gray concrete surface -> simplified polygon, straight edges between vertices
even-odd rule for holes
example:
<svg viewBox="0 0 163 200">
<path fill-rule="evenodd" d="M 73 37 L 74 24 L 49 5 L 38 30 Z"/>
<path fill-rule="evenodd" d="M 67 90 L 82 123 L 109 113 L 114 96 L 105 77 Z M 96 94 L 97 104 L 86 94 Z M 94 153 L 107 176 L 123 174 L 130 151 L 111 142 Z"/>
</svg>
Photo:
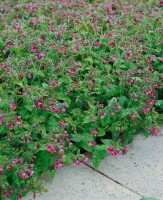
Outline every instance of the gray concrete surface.
<svg viewBox="0 0 163 200">
<path fill-rule="evenodd" d="M 163 135 L 163 127 L 161 130 L 161 135 Z"/>
<path fill-rule="evenodd" d="M 89 168 L 89 167 L 88 167 L 84 165 L 76 167 L 66 166 L 65 166 L 58 170 L 58 172 L 55 177 L 54 181 L 49 181 L 45 176 L 46 181 L 44 185 L 48 189 L 48 193 L 44 193 L 40 196 L 41 197 L 37 196 L 36 200 L 139 200 L 141 197 L 111 180 Z M 32 200 L 32 194 L 29 194 L 28 196 L 23 199 L 25 200 Z"/>
<path fill-rule="evenodd" d="M 116 159 L 112 157 L 107 157 L 102 161 L 98 170 L 109 177 L 120 183 L 126 187 L 144 196 L 149 196 L 157 198 L 160 200 L 163 200 L 163 135 L 157 136 L 151 136 L 145 140 L 143 135 L 138 135 L 130 146 L 129 151 L 127 154 Z"/>
</svg>

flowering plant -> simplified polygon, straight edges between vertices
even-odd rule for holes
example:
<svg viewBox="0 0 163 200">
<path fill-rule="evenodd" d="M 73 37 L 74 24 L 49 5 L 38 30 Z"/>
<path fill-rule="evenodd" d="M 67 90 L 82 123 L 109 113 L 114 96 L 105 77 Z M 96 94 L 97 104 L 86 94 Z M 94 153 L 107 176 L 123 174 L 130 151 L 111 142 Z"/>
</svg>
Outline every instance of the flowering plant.
<svg viewBox="0 0 163 200">
<path fill-rule="evenodd" d="M 66 163 L 76 166 L 88 161 L 83 152 L 91 152 L 93 165 L 96 169 L 101 161 L 107 154 L 116 158 L 128 151 L 128 145 L 139 131 L 143 131 L 145 135 L 160 135 L 159 126 L 162 122 L 163 100 L 163 86 L 162 81 L 163 77 L 162 52 L 163 45 L 161 25 L 162 21 L 161 15 L 162 5 L 161 1 L 152 0 L 135 1 L 131 0 L 127 1 L 115 0 L 108 1 L 60 0 L 34 1 L 26 0 L 16 0 L 12 1 L 4 0 L 1 3 L 0 44 L 0 165 L 0 190 L 2 198 L 19 199 L 29 191 L 38 192 L 45 190 L 38 179 L 38 174 L 48 170 L 50 177 L 54 176 L 56 170 Z"/>
</svg>

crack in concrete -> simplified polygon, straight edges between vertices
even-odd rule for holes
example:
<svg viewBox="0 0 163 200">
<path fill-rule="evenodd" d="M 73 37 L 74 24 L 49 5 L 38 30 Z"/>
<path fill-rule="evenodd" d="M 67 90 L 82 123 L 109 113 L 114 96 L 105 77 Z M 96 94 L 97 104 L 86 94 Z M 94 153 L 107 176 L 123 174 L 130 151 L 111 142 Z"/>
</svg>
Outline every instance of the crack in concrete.
<svg viewBox="0 0 163 200">
<path fill-rule="evenodd" d="M 105 174 L 99 170 L 95 169 L 90 165 L 86 163 L 83 165 L 85 165 L 95 171 L 103 176 L 104 176 L 109 179 L 121 186 L 130 191 L 140 196 L 141 197 L 143 197 L 143 195 L 136 191 L 131 188 L 128 187 L 124 185 L 118 181 L 109 176 Z"/>
</svg>

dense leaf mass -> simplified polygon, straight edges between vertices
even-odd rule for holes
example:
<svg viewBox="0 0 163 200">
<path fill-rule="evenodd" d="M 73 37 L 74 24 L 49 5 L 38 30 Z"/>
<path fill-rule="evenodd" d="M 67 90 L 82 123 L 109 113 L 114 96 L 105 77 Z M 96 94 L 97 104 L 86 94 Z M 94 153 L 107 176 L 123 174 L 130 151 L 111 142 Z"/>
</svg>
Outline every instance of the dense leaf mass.
<svg viewBox="0 0 163 200">
<path fill-rule="evenodd" d="M 107 1 L 101 0 L 21 0 L 1 0 L 0 5 L 0 116 L 0 190 L 2 199 L 8 198 L 17 200 L 30 191 L 39 192 L 44 190 L 38 179 L 38 174 L 48 170 L 50 177 L 54 176 L 56 170 L 66 163 L 76 166 L 88 161 L 83 153 L 86 151 L 92 154 L 93 167 L 97 168 L 101 160 L 108 154 L 116 158 L 128 151 L 128 145 L 136 134 L 141 131 L 146 135 L 160 135 L 159 127 L 163 121 L 162 115 L 163 107 L 163 34 L 162 1 L 152 0 L 111 0 Z"/>
</svg>

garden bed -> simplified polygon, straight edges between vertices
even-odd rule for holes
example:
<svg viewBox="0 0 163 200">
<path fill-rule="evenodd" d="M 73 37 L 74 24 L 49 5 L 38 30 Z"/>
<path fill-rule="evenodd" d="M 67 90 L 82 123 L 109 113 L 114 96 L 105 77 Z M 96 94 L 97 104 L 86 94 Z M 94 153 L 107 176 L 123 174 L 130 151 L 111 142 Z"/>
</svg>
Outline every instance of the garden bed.
<svg viewBox="0 0 163 200">
<path fill-rule="evenodd" d="M 45 191 L 38 179 L 38 175 L 47 170 L 52 178 L 55 174 L 55 171 L 66 163 L 76 166 L 88 161 L 83 152 L 92 152 L 93 167 L 97 168 L 101 160 L 108 154 L 116 158 L 128 151 L 128 145 L 137 133 L 142 131 L 145 136 L 152 135 L 156 136 L 160 134 L 159 127 L 163 121 L 163 81 L 163 59 L 162 55 L 163 45 L 162 14 L 162 8 L 163 4 L 159 1 L 153 0 L 149 1 L 117 0 L 106 1 L 58 0 L 37 1 L 21 0 L 9 1 L 5 0 L 0 3 L 1 7 L 0 60 L 1 64 L 0 73 L 0 189 L 2 198 L 19 199 L 30 191 L 36 192 Z"/>
</svg>

